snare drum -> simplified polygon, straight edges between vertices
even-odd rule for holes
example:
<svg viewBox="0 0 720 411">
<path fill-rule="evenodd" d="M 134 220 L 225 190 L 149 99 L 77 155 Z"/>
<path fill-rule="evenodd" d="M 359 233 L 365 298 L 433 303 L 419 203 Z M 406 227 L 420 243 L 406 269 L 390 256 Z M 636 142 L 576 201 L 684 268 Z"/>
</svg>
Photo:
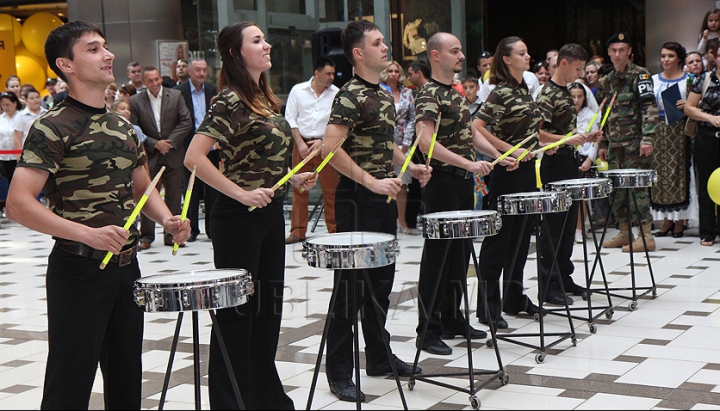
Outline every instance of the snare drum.
<svg viewBox="0 0 720 411">
<path fill-rule="evenodd" d="M 599 172 L 602 176 L 610 179 L 615 189 L 620 188 L 635 188 L 652 187 L 654 183 L 656 183 L 658 178 L 657 174 L 654 170 L 640 169 L 616 169 Z"/>
<path fill-rule="evenodd" d="M 303 255 L 307 260 L 309 266 L 320 268 L 337 269 L 353 269 L 374 268 L 387 266 L 395 263 L 396 255 L 399 251 L 397 239 L 393 235 L 374 232 L 342 232 L 306 239 L 303 243 L 304 250 Z"/>
<path fill-rule="evenodd" d="M 248 301 L 249 296 L 254 293 L 254 286 L 249 272 L 241 269 L 212 269 L 178 273 L 154 275 L 136 280 L 134 293 L 136 303 L 147 312 L 169 312 L 192 311 L 228 308 L 244 304 Z"/>
<path fill-rule="evenodd" d="M 502 195 L 498 197 L 498 212 L 505 215 L 517 215 L 534 214 L 555 213 L 568 211 L 572 205 L 572 199 L 567 191 L 546 191 L 544 192 L 528 192 Z"/>
<path fill-rule="evenodd" d="M 462 210 L 458 211 L 452 211 L 431 213 L 423 216 L 423 234 L 425 238 L 432 239 L 443 239 L 474 238 L 484 236 L 489 236 L 497 234 L 502 225 L 502 221 L 497 212 L 486 210 Z"/>
<path fill-rule="evenodd" d="M 572 179 L 564 180 L 548 183 L 548 188 L 551 190 L 568 192 L 573 201 L 607 198 L 612 193 L 613 187 L 611 181 L 607 178 L 583 178 L 581 179 Z"/>
</svg>

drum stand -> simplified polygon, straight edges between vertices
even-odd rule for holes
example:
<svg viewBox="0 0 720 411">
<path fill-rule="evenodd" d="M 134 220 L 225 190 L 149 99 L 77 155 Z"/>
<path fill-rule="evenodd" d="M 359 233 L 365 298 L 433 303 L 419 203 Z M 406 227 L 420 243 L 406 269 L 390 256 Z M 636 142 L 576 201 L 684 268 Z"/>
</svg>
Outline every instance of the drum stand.
<svg viewBox="0 0 720 411">
<path fill-rule="evenodd" d="M 600 252 L 600 245 L 603 243 L 598 244 L 598 240 L 592 225 L 592 218 L 587 218 L 590 222 L 590 229 L 595 247 L 596 253 L 593 269 L 599 264 L 603 280 L 604 288 L 598 292 L 607 295 L 607 305 L 593 307 L 592 300 L 592 275 L 589 266 L 587 236 L 587 231 L 584 223 L 586 215 L 589 216 L 589 200 L 575 200 L 580 202 L 580 206 L 579 215 L 582 222 L 583 250 L 586 286 L 587 292 L 582 295 L 583 300 L 587 300 L 587 317 L 571 316 L 572 319 L 584 320 L 588 322 L 589 331 L 594 334 L 598 331 L 594 321 L 604 315 L 607 319 L 611 319 L 614 313 L 606 275 Z M 544 311 L 551 315 L 566 316 L 563 309 L 548 309 Z M 567 308 L 570 312 L 586 310 L 584 307 L 571 308 Z M 568 224 L 569 212 L 565 220 L 564 225 Z M 593 310 L 602 310 L 597 314 L 593 315 Z M 555 250 L 557 256 L 558 249 Z"/>
<path fill-rule="evenodd" d="M 503 386 L 508 384 L 509 377 L 505 372 L 497 345 L 496 332 L 495 327 L 490 326 L 491 340 L 487 341 L 489 345 L 494 346 L 499 370 L 478 370 L 473 368 L 472 343 L 470 336 L 470 318 L 467 282 L 461 281 L 464 300 L 465 329 L 468 363 L 468 371 L 459 373 L 431 374 L 415 375 L 414 372 L 417 367 L 422 349 L 417 349 L 413 366 L 413 373 L 408 383 L 408 387 L 412 392 L 416 380 L 470 394 L 469 400 L 472 407 L 477 410 L 481 405 L 480 401 L 475 394 L 498 378 Z M 484 305 L 487 306 L 485 287 L 479 276 L 479 264 L 471 237 L 460 241 L 467 241 L 470 249 L 479 286 Z M 455 386 L 431 379 L 434 377 L 467 377 L 470 381 L 470 388 Z M 442 275 L 438 275 L 434 287 L 428 317 L 433 311 Z M 429 323 L 429 319 L 424 323 L 420 339 L 420 347 L 423 347 Z M 478 386 L 475 385 L 476 375 L 491 375 L 490 379 Z M 448 240 L 441 267 L 445 267 L 450 250 L 451 242 Z M 490 325 L 490 313 L 486 309 L 486 319 Z"/>
<path fill-rule="evenodd" d="M 360 358 L 358 316 L 355 288 L 357 285 L 357 271 L 352 269 L 351 274 L 352 287 L 349 287 L 352 293 L 352 300 L 354 324 L 353 326 L 354 350 L 354 363 L 356 390 L 356 409 L 361 411 L 361 403 L 360 394 L 361 390 L 360 373 Z M 342 276 L 338 275 L 333 290 L 321 340 L 310 390 L 306 409 L 310 411 L 322 362 L 322 358 L 326 342 L 330 324 L 333 307 L 337 298 L 337 294 Z M 383 340 L 388 358 L 398 390 L 404 410 L 408 410 L 408 408 L 395 363 L 390 347 L 387 335 L 383 332 Z M 380 330 L 384 329 L 381 318 L 382 308 L 375 297 L 375 292 L 369 277 L 368 269 L 362 269 L 364 278 L 369 290 L 371 300 L 376 313 Z"/>
<path fill-rule="evenodd" d="M 507 335 L 498 335 L 497 340 L 505 341 L 518 345 L 539 350 L 539 354 L 536 355 L 535 359 L 537 363 L 542 363 L 546 356 L 546 352 L 547 348 L 551 348 L 568 339 L 571 339 L 572 345 L 576 347 L 577 341 L 574 326 L 572 319 L 574 318 L 570 313 L 570 309 L 566 301 L 564 307 L 565 314 L 561 316 L 567 317 L 569 325 L 570 331 L 568 332 L 546 333 L 544 327 L 544 315 L 555 310 L 552 309 L 545 309 L 544 304 L 545 294 L 550 282 L 551 276 L 556 275 L 563 297 L 565 292 L 562 280 L 558 272 L 555 271 L 555 267 L 559 267 L 556 253 L 552 253 L 553 264 L 544 285 L 542 280 L 538 279 L 538 305 L 540 313 L 535 315 L 535 320 L 539 322 L 539 333 L 523 333 Z M 544 229 L 549 238 L 551 250 L 557 250 L 552 239 L 547 221 L 541 218 L 540 213 L 537 217 L 535 229 L 536 243 L 540 233 L 541 228 Z M 539 337 L 540 345 L 534 345 L 515 339 L 518 338 L 526 338 L 529 337 Z M 518 241 L 514 254 L 510 272 L 514 271 L 515 266 L 519 252 L 520 244 Z M 538 274 L 540 271 L 540 248 L 538 245 L 537 250 L 538 257 L 537 261 Z M 529 214 L 525 214 L 522 225 L 527 226 Z M 549 343 L 545 341 L 546 337 L 558 337 L 557 339 Z M 490 346 L 494 341 L 488 340 L 486 345 Z M 567 217 L 564 222 L 567 223 Z"/>
<path fill-rule="evenodd" d="M 192 311 L 193 339 L 194 390 L 195 400 L 195 410 L 201 410 L 201 377 L 200 364 L 199 341 L 198 311 Z M 221 352 L 237 403 L 239 410 L 246 410 L 238 387 L 237 382 L 219 326 L 216 326 L 217 322 L 215 314 L 213 310 L 208 310 L 213 324 L 212 330 L 218 340 Z M 185 312 L 179 312 L 171 350 L 160 399 L 158 409 L 163 411 L 167 392 L 169 386 L 173 363 L 178 344 L 179 336 L 183 318 Z"/>
<path fill-rule="evenodd" d="M 631 301 L 627 307 L 632 311 L 636 310 L 638 306 L 638 299 L 650 293 L 654 300 L 657 296 L 656 285 L 646 241 L 641 222 L 642 218 L 637 206 L 637 200 L 635 194 L 635 188 L 631 187 L 616 187 L 611 196 L 610 208 L 611 212 L 619 189 L 624 189 L 629 190 L 628 197 L 631 198 L 635 207 L 638 224 L 640 228 L 640 236 L 642 239 L 651 282 L 652 285 L 647 287 L 638 287 L 636 281 L 634 252 L 633 248 L 632 233 L 632 215 L 629 198 L 626 205 L 628 220 L 628 233 L 630 261 L 630 272 L 632 284 L 631 288 L 607 288 L 604 290 L 595 290 L 596 292 Z M 608 218 L 603 230 L 598 250 L 591 275 L 593 277 L 600 256 L 600 252 L 609 224 L 609 218 Z M 613 293 L 610 291 L 632 291 L 631 296 L 622 295 Z M 608 318 L 611 318 L 614 311 L 610 310 Z M 639 294 L 638 291 L 644 291 Z"/>
</svg>

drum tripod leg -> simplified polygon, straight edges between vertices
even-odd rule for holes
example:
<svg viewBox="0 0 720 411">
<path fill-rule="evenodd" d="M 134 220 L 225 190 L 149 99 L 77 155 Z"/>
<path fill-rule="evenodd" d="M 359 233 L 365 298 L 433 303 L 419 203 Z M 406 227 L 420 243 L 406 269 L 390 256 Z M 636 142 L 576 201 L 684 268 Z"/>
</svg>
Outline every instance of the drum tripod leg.
<svg viewBox="0 0 720 411">
<path fill-rule="evenodd" d="M 585 257 L 585 267 L 588 280 L 588 294 L 587 298 L 590 298 L 591 290 L 591 286 L 594 276 L 595 268 L 599 266 L 601 273 L 608 303 L 608 307 L 612 308 L 613 306 L 606 274 L 602 260 L 601 251 L 602 240 L 607 229 L 609 222 L 609 215 L 605 216 L 606 220 L 605 226 L 603 228 L 603 232 L 601 241 L 599 242 L 592 223 L 592 219 L 589 219 L 590 223 L 590 230 L 595 248 L 596 254 L 594 261 L 592 270 L 589 270 L 587 253 Z"/>
<path fill-rule="evenodd" d="M 335 304 L 337 297 L 337 290 L 339 289 L 339 285 L 341 278 L 338 274 L 331 296 L 329 307 L 329 311 L 325 321 L 323 332 L 320 343 L 320 347 L 316 361 L 315 368 L 307 402 L 306 410 L 310 411 L 321 367 L 323 353 L 327 339 L 332 314 L 332 310 Z"/>
<path fill-rule="evenodd" d="M 379 328 L 380 328 L 388 359 L 390 363 L 393 374 L 403 406 L 403 410 L 408 410 L 408 408 L 397 370 L 397 369 L 392 352 L 390 348 L 390 342 L 385 332 L 385 326 L 382 322 L 381 317 L 384 315 L 387 319 L 387 313 L 383 313 L 383 311 L 375 296 L 375 292 L 370 280 L 367 269 L 362 271 L 369 290 L 371 300 L 375 310 Z"/>
<path fill-rule="evenodd" d="M 474 247 L 470 240 L 471 248 L 471 252 L 478 282 L 479 292 L 483 303 L 483 307 L 487 307 L 487 294 L 485 286 L 480 276 L 479 263 Z M 504 376 L 504 369 L 499 351 L 496 335 L 496 329 L 492 325 L 490 314 L 488 309 L 485 309 L 485 318 L 488 324 L 490 324 L 489 328 L 491 336 L 491 341 L 496 354 L 499 368 Z M 469 317 L 466 312 L 466 317 L 468 324 L 468 332 L 469 330 Z M 468 340 L 468 346 L 472 345 Z"/>
<path fill-rule="evenodd" d="M 212 329 L 217 339 L 226 368 L 237 403 L 239 410 L 245 410 L 244 402 L 241 397 L 234 371 L 231 365 L 226 345 L 225 345 L 221 330 L 215 314 L 213 310 L 210 310 L 209 312 L 213 324 Z"/>
<path fill-rule="evenodd" d="M 465 333 L 468 357 L 468 362 L 470 386 L 471 395 L 475 395 L 475 384 L 474 369 L 472 351 L 472 342 L 470 332 L 470 314 L 468 294 L 467 281 L 465 278 L 461 283 L 462 291 L 463 292 L 465 323 Z M 468 250 L 468 253 L 471 249 L 474 256 L 474 247 L 471 239 L 466 240 Z M 463 256 L 463 261 L 468 261 L 468 260 L 465 253 Z M 476 271 L 477 276 L 477 267 L 475 267 Z"/>
<path fill-rule="evenodd" d="M 442 272 L 438 275 L 433 289 L 432 300 L 430 301 L 430 305 L 425 312 L 426 318 L 419 336 L 419 346 L 417 349 L 411 374 L 411 381 L 415 381 L 413 378 L 418 365 L 420 355 L 425 342 L 426 333 L 429 326 L 430 318 L 434 309 L 434 303 L 437 297 L 437 292 L 442 276 Z M 441 271 L 445 266 L 450 249 L 450 241 L 446 240 L 446 248 L 441 265 Z M 421 301 L 419 304 L 419 310 L 425 310 Z M 420 296 L 417 297 L 420 301 Z"/>
<path fill-rule="evenodd" d="M 560 272 L 560 266 L 557 259 L 557 255 L 562 238 L 563 231 L 568 220 L 569 211 L 566 216 L 560 236 L 558 240 L 558 248 L 555 247 L 553 240 L 550 234 L 550 229 L 546 219 L 541 219 L 543 226 L 547 233 L 551 248 L 551 250 L 555 250 L 552 256 L 553 261 L 544 292 L 546 291 L 554 272 L 557 277 L 558 284 L 564 301 L 564 306 L 569 323 L 570 330 L 574 346 L 575 334 L 573 319 L 567 301 L 565 297 L 566 295 L 562 278 Z M 544 324 L 542 312 L 542 308 L 541 306 L 540 320 L 541 340 L 544 343 Z M 537 261 L 540 261 L 539 255 Z M 538 233 L 540 229 L 538 225 Z M 557 267 L 557 272 L 554 271 Z M 544 352 L 544 345 L 542 350 Z"/>
<path fill-rule="evenodd" d="M 639 229 L 639 233 L 641 237 L 643 242 L 644 252 L 646 257 L 647 263 L 652 285 L 652 289 L 653 297 L 657 296 L 656 295 L 656 286 L 650 258 L 644 231 L 642 227 L 642 220 L 640 211 L 637 204 L 637 198 L 633 189 L 632 196 L 632 200 L 635 206 L 636 213 L 638 220 Z M 633 283 L 633 289 L 635 286 Z"/>
<path fill-rule="evenodd" d="M 175 331 L 172 342 L 169 360 L 162 389 L 160 401 L 158 408 L 158 410 L 163 410 L 166 397 L 168 389 L 175 355 L 177 350 L 178 340 L 184 314 L 183 312 L 179 312 Z"/>
<path fill-rule="evenodd" d="M 196 410 L 201 410 L 201 377 L 200 362 L 199 337 L 198 312 L 193 310 L 192 315 L 193 337 L 193 354 L 194 374 L 195 402 Z"/>
<path fill-rule="evenodd" d="M 353 341 L 354 347 L 354 366 L 356 382 L 356 409 L 361 411 L 361 393 L 360 370 L 359 345 L 358 315 L 358 311 L 356 294 L 357 282 L 357 272 L 352 269 L 351 274 L 352 284 L 351 288 L 352 298 L 352 314 L 354 321 L 353 335 L 354 339 Z"/>
</svg>

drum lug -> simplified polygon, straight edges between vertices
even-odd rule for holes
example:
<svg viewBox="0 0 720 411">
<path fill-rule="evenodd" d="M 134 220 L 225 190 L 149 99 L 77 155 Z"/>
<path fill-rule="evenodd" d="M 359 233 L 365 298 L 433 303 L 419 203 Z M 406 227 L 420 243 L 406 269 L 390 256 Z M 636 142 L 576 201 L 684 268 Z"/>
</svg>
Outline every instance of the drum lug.
<svg viewBox="0 0 720 411">
<path fill-rule="evenodd" d="M 613 181 L 609 179 L 607 181 L 607 185 L 608 191 L 607 193 L 608 195 L 612 193 L 614 189 L 612 182 Z"/>
<path fill-rule="evenodd" d="M 187 309 L 188 308 L 190 308 L 189 294 L 189 290 L 187 289 L 183 289 L 181 292 L 181 294 L 182 306 Z"/>
<path fill-rule="evenodd" d="M 652 170 L 652 175 L 651 179 L 653 184 L 657 183 L 659 178 L 658 174 L 656 170 Z"/>
<path fill-rule="evenodd" d="M 134 298 L 135 303 L 141 308 L 145 306 L 145 304 L 144 291 L 142 291 L 136 288 L 133 292 Z"/>
<path fill-rule="evenodd" d="M 245 285 L 247 295 L 254 295 L 254 285 L 253 281 L 249 280 L 248 280 Z"/>
<path fill-rule="evenodd" d="M 153 298 L 154 304 L 158 310 L 159 309 L 160 309 L 164 307 L 164 303 L 162 290 L 160 290 L 160 288 L 156 286 L 154 290 L 153 291 Z"/>
<path fill-rule="evenodd" d="M 499 232 L 501 230 L 502 226 L 502 219 L 500 214 L 498 214 L 498 218 L 494 220 L 495 230 L 497 232 Z"/>
</svg>

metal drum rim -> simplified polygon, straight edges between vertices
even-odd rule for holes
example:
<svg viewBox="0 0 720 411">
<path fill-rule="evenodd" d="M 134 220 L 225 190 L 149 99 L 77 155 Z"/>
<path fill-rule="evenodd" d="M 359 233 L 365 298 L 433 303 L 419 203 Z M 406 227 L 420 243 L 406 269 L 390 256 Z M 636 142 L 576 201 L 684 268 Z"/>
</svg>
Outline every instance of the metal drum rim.
<svg viewBox="0 0 720 411">
<path fill-rule="evenodd" d="M 201 281 L 191 282 L 160 283 L 156 282 L 152 283 L 149 280 L 171 276 L 175 274 L 185 274 L 198 272 L 237 272 L 240 274 L 250 278 L 251 274 L 248 270 L 242 269 L 229 269 L 225 268 L 221 269 L 214 269 L 194 270 L 186 272 L 177 273 L 155 274 L 134 280 L 137 285 L 157 287 L 174 286 L 183 287 L 179 284 L 198 285 L 210 285 L 229 280 L 234 281 L 238 280 L 238 275 L 236 275 L 211 279 L 206 279 Z"/>
</svg>

